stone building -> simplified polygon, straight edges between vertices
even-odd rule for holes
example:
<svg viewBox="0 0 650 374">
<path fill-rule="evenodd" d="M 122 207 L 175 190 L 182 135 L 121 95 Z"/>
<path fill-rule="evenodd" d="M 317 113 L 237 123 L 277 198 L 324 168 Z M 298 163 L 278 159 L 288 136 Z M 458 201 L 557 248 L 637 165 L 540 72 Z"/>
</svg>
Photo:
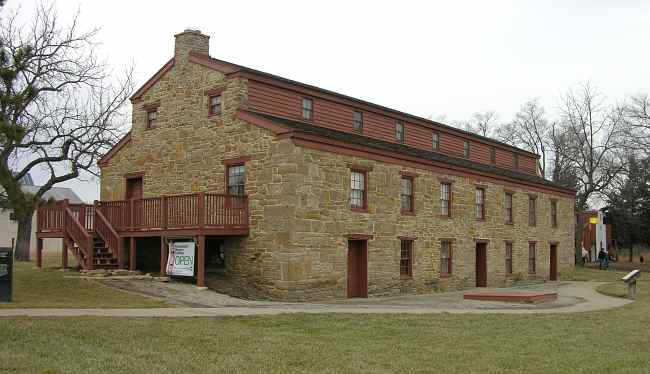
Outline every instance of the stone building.
<svg viewBox="0 0 650 374">
<path fill-rule="evenodd" d="M 176 35 L 174 56 L 133 96 L 132 130 L 101 161 L 101 200 L 94 208 L 114 226 L 119 238 L 111 252 L 119 254 L 116 266 L 123 266 L 128 254 L 129 267 L 159 266 L 164 272 L 167 236 L 197 236 L 197 284 L 204 285 L 205 268 L 215 256 L 222 262 L 222 277 L 235 295 L 289 300 L 320 299 L 427 292 L 478 286 L 499 286 L 518 280 L 557 280 L 574 268 L 574 192 L 554 184 L 538 176 L 536 155 L 510 145 L 378 105 L 209 57 L 209 37 L 191 29 Z M 232 215 L 232 206 L 242 207 L 233 225 L 218 221 Z M 178 209 L 179 193 L 191 197 Z M 228 200 L 233 196 L 244 196 L 241 200 Z M 181 220 L 178 211 L 189 217 Z"/>
</svg>

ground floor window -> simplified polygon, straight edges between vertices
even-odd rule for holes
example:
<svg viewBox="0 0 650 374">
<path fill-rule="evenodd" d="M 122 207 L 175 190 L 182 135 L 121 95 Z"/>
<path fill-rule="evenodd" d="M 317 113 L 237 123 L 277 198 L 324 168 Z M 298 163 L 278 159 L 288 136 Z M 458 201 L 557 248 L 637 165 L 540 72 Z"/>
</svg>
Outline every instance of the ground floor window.
<svg viewBox="0 0 650 374">
<path fill-rule="evenodd" d="M 505 245 L 505 273 L 508 274 L 512 274 L 512 243 L 510 242 L 506 242 Z"/>
<path fill-rule="evenodd" d="M 536 271 L 536 246 L 534 242 L 530 242 L 532 243 L 529 243 L 529 260 L 528 267 L 529 273 L 534 274 Z"/>
<path fill-rule="evenodd" d="M 451 241 L 444 240 L 441 241 L 440 260 L 440 276 L 446 276 L 452 273 L 452 250 Z"/>
<path fill-rule="evenodd" d="M 412 277 L 413 259 L 413 240 L 401 240 L 401 244 L 400 269 L 400 275 L 403 277 Z"/>
</svg>

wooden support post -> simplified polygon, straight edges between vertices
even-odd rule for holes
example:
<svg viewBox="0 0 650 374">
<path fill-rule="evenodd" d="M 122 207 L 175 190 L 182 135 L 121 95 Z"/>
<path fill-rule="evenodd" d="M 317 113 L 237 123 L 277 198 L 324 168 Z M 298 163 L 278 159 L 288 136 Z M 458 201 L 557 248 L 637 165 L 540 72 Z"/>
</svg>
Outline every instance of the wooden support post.
<svg viewBox="0 0 650 374">
<path fill-rule="evenodd" d="M 198 235 L 197 271 L 197 287 L 205 287 L 205 235 Z"/>
<path fill-rule="evenodd" d="M 124 257 L 123 259 L 124 253 L 124 238 L 120 236 L 119 235 L 118 248 L 117 258 L 118 262 L 118 269 L 124 269 Z"/>
<path fill-rule="evenodd" d="M 68 267 L 68 241 L 66 237 L 65 236 L 62 240 L 62 268 L 65 269 Z"/>
<path fill-rule="evenodd" d="M 166 196 L 162 196 L 161 201 L 161 209 L 162 223 L 162 227 L 160 227 L 164 230 L 167 229 L 168 225 L 168 200 Z"/>
<path fill-rule="evenodd" d="M 36 264 L 38 268 L 42 268 L 42 258 L 43 244 L 43 240 L 42 238 L 38 238 L 37 240 L 36 257 Z"/>
<path fill-rule="evenodd" d="M 205 210 L 206 212 L 205 205 L 205 192 L 200 192 L 198 196 L 198 201 L 199 199 L 198 206 L 199 221 L 198 223 L 201 234 L 203 230 L 205 225 Z"/>
<path fill-rule="evenodd" d="M 131 237 L 130 239 L 130 243 L 129 250 L 130 250 L 129 257 L 129 270 L 133 271 L 136 270 L 136 242 L 135 237 Z"/>
<path fill-rule="evenodd" d="M 165 275 L 166 273 L 167 257 L 167 249 L 165 245 L 165 239 L 162 235 L 160 238 L 160 271 L 161 275 Z"/>
</svg>

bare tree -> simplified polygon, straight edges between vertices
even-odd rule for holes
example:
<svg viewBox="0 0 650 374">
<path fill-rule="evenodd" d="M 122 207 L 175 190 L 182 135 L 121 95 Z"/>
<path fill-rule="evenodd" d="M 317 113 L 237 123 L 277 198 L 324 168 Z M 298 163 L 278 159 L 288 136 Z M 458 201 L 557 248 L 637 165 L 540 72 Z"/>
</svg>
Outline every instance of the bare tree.
<svg viewBox="0 0 650 374">
<path fill-rule="evenodd" d="M 624 145 L 624 136 L 626 128 L 625 115 L 625 108 L 621 106 L 605 106 L 603 95 L 586 82 L 577 92 L 570 90 L 561 98 L 561 106 L 562 124 L 571 138 L 570 147 L 566 155 L 573 165 L 578 182 L 577 205 L 578 209 L 584 209 L 592 196 L 602 194 L 618 174 L 624 170 L 625 162 L 620 153 Z"/>
<path fill-rule="evenodd" d="M 107 64 L 96 57 L 94 40 L 98 29 L 85 32 L 78 31 L 78 13 L 69 26 L 61 26 L 54 7 L 40 4 L 28 25 L 17 25 L 17 13 L 2 18 L 0 29 L 0 183 L 6 197 L 8 207 L 14 211 L 18 221 L 16 256 L 17 260 L 28 260 L 32 217 L 37 207 L 44 202 L 43 195 L 58 183 L 74 179 L 85 173 L 97 174 L 96 161 L 111 148 L 123 133 L 122 128 L 125 118 L 124 106 L 132 91 L 132 68 L 127 70 L 121 79 L 113 80 Z M 22 191 L 19 180 L 36 169 L 46 176 L 46 182 L 33 194 Z"/>
<path fill-rule="evenodd" d="M 483 111 L 474 113 L 471 119 L 462 124 L 466 131 L 470 132 L 475 133 L 482 136 L 487 137 L 491 136 L 495 129 L 497 125 L 498 115 L 493 111 Z"/>
<path fill-rule="evenodd" d="M 498 129 L 498 137 L 505 142 L 528 150 L 539 155 L 538 165 L 538 173 L 543 177 L 547 177 L 547 162 L 550 145 L 550 135 L 551 126 L 545 116 L 545 110 L 539 103 L 537 99 L 531 99 L 522 105 L 512 122 L 505 124 Z"/>
<path fill-rule="evenodd" d="M 635 146 L 635 148 L 645 151 L 647 154 L 650 146 L 650 99 L 647 94 L 639 94 L 630 98 L 625 108 L 625 114 L 628 126 L 627 125 L 628 137 L 631 145 Z"/>
</svg>

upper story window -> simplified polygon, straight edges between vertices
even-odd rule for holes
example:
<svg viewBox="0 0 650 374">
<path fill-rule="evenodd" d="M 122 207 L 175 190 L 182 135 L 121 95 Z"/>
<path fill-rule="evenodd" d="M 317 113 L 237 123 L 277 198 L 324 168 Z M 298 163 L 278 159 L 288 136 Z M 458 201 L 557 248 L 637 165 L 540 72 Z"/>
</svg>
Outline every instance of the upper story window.
<svg viewBox="0 0 650 374">
<path fill-rule="evenodd" d="M 492 145 L 489 149 L 489 154 L 490 162 L 493 164 L 497 163 L 496 162 L 496 148 L 493 146 Z"/>
<path fill-rule="evenodd" d="M 440 260 L 440 276 L 449 276 L 452 272 L 452 248 L 451 241 L 447 240 L 441 241 Z"/>
<path fill-rule="evenodd" d="M 156 127 L 157 121 L 157 109 L 151 109 L 146 112 L 146 128 L 148 129 L 152 129 Z"/>
<path fill-rule="evenodd" d="M 303 98 L 302 101 L 302 115 L 303 119 L 310 120 L 314 119 L 313 118 L 313 99 L 307 98 Z"/>
<path fill-rule="evenodd" d="M 399 121 L 396 121 L 395 123 L 396 139 L 398 142 L 403 143 L 405 138 L 405 131 L 403 122 Z"/>
<path fill-rule="evenodd" d="M 363 210 L 367 209 L 367 178 L 366 172 L 357 170 L 352 170 L 351 174 L 350 207 L 354 210 Z"/>
<path fill-rule="evenodd" d="M 245 193 L 245 165 L 241 164 L 242 165 L 231 165 L 227 167 L 227 178 L 228 194 L 233 195 L 243 196 Z"/>
<path fill-rule="evenodd" d="M 506 242 L 505 245 L 505 273 L 508 274 L 512 274 L 513 269 L 512 266 L 512 246 L 513 248 L 512 242 Z"/>
<path fill-rule="evenodd" d="M 400 276 L 404 278 L 405 277 L 412 277 L 413 273 L 413 240 L 401 240 L 400 261 Z"/>
<path fill-rule="evenodd" d="M 536 243 L 534 242 L 530 242 L 529 245 L 529 254 L 528 269 L 529 273 L 534 274 L 536 271 Z"/>
<path fill-rule="evenodd" d="M 414 213 L 414 199 L 413 186 L 414 178 L 409 176 L 402 176 L 401 181 L 401 209 L 402 213 Z"/>
<path fill-rule="evenodd" d="M 440 194 L 441 210 L 441 215 L 447 217 L 451 217 L 451 183 L 441 182 Z"/>
<path fill-rule="evenodd" d="M 353 126 L 354 130 L 361 133 L 363 130 L 364 123 L 363 118 L 363 113 L 359 111 L 354 111 L 353 114 Z"/>
<path fill-rule="evenodd" d="M 555 200 L 551 200 L 551 204 L 550 208 L 551 212 L 550 211 L 551 217 L 551 227 L 555 228 L 556 226 L 557 228 L 557 201 Z"/>
<path fill-rule="evenodd" d="M 475 195 L 475 203 L 476 219 L 481 220 L 485 219 L 485 189 L 483 188 L 476 188 Z"/>
<path fill-rule="evenodd" d="M 222 99 L 221 95 L 214 95 L 209 97 L 209 115 L 216 115 L 221 113 L 222 109 Z"/>
<path fill-rule="evenodd" d="M 515 153 L 514 155 L 513 153 L 513 169 L 515 170 L 519 170 L 519 155 Z"/>
<path fill-rule="evenodd" d="M 513 223 L 513 194 L 506 191 L 505 196 L 505 221 L 508 225 Z"/>
<path fill-rule="evenodd" d="M 529 196 L 529 226 L 536 226 L 536 206 L 537 198 L 534 196 Z"/>
<path fill-rule="evenodd" d="M 432 146 L 433 150 L 438 150 L 439 148 L 440 143 L 439 134 L 437 131 L 433 131 L 432 136 Z"/>
<path fill-rule="evenodd" d="M 464 141 L 463 144 L 463 157 L 468 158 L 469 158 L 470 154 L 470 144 L 468 141 Z"/>
</svg>

